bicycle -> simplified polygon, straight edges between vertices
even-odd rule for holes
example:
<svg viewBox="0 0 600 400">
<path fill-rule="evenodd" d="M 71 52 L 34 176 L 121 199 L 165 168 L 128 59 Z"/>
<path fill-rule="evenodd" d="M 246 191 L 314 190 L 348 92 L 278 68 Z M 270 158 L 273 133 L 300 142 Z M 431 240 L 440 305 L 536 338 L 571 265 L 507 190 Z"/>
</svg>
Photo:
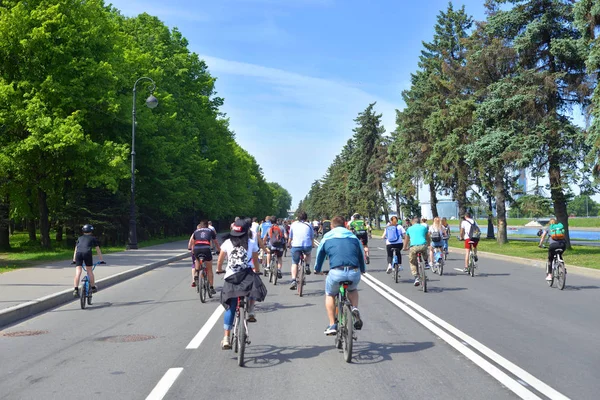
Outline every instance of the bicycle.
<svg viewBox="0 0 600 400">
<path fill-rule="evenodd" d="M 339 282 L 340 287 L 335 306 L 335 313 L 336 317 L 335 322 L 338 326 L 335 341 L 336 348 L 343 349 L 344 360 L 350 364 L 352 357 L 353 341 L 357 339 L 354 334 L 354 317 L 352 313 L 352 306 L 347 297 L 347 289 L 354 282 L 348 281 Z"/>
<path fill-rule="evenodd" d="M 441 247 L 434 247 L 433 250 L 433 264 L 431 269 L 433 273 L 438 273 L 441 277 L 443 274 L 444 264 L 445 264 L 443 252 Z"/>
<path fill-rule="evenodd" d="M 567 272 L 565 264 L 562 258 L 563 249 L 554 249 L 554 252 L 551 269 L 552 279 L 548 281 L 547 280 L 549 287 L 553 287 L 554 283 L 557 283 L 556 287 L 560 290 L 564 289 L 566 282 L 566 276 Z"/>
<path fill-rule="evenodd" d="M 200 265 L 200 269 L 197 274 L 195 274 L 194 280 L 196 284 L 197 293 L 199 293 L 200 301 L 204 304 L 206 301 L 206 294 L 208 293 L 209 298 L 214 297 L 210 290 L 210 286 L 207 275 L 206 271 L 206 267 L 204 263 L 204 257 L 201 255 L 198 259 Z"/>
<path fill-rule="evenodd" d="M 269 282 L 271 282 L 275 285 L 277 284 L 277 280 L 278 278 L 277 274 L 278 270 L 277 265 L 277 256 L 276 251 L 271 251 L 271 262 L 268 268 L 269 270 Z"/>
<path fill-rule="evenodd" d="M 297 284 L 297 288 L 299 297 L 303 297 L 303 287 L 305 284 L 305 258 L 306 256 L 303 252 L 301 255 L 300 261 L 298 265 L 297 278 L 296 277 Z"/>
<path fill-rule="evenodd" d="M 393 254 L 392 267 L 393 265 L 393 278 L 396 284 L 397 283 L 399 282 L 400 274 L 399 275 L 400 267 L 398 261 L 398 256 L 397 251 L 399 251 L 400 250 L 396 248 L 392 248 Z"/>
<path fill-rule="evenodd" d="M 467 273 L 472 277 L 476 276 L 475 275 L 475 270 L 477 267 L 475 263 L 474 257 L 474 250 L 475 250 L 474 246 L 473 246 L 475 242 L 469 240 L 469 244 L 470 248 L 468 261 L 467 268 Z"/>
<path fill-rule="evenodd" d="M 85 275 L 82 279 L 82 283 L 81 287 L 79 291 L 80 295 L 80 303 L 81 309 L 85 309 L 86 305 L 86 299 L 87 301 L 87 305 L 92 305 L 92 291 L 89 278 L 87 272 L 87 268 L 81 268 L 85 271 Z M 94 263 L 92 267 L 92 272 L 97 265 L 106 263 L 103 261 L 99 261 Z"/>
<path fill-rule="evenodd" d="M 424 293 L 428 292 L 427 291 L 427 278 L 426 274 L 424 258 L 423 257 L 422 252 L 417 252 L 417 273 L 419 277 L 421 284 L 421 288 Z"/>
</svg>

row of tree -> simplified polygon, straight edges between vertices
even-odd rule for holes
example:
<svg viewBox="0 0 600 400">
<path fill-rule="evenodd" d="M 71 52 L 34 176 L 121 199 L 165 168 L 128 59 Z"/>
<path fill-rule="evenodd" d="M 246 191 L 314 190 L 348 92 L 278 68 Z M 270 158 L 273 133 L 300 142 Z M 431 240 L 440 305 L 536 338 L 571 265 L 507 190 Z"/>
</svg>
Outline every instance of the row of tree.
<svg viewBox="0 0 600 400">
<path fill-rule="evenodd" d="M 598 29 L 600 8 L 595 0 L 486 0 L 487 21 L 474 22 L 463 7 L 457 11 L 452 4 L 438 15 L 433 40 L 423 44 L 418 69 L 411 77 L 411 86 L 401 94 L 406 105 L 402 111 L 397 111 L 397 126 L 390 137 L 383 136 L 379 116 L 373 114 L 373 104 L 359 115 L 354 135 L 331 165 L 322 180 L 315 182 L 300 207 L 317 214 L 358 212 L 376 215 L 387 212 L 387 204 L 393 199 L 398 210 L 404 206 L 410 214 L 418 213 L 417 189 L 420 182 L 429 187 L 432 215 L 437 216 L 437 196 L 439 192 L 451 194 L 458 205 L 460 215 L 464 215 L 473 196 L 486 198 L 491 208 L 495 203 L 498 225 L 498 243 L 506 243 L 506 205 L 519 190 L 514 172 L 526 168 L 535 176 L 548 176 L 553 212 L 568 230 L 567 201 L 571 184 L 579 184 L 588 194 L 597 190 L 597 184 L 588 178 L 593 171 L 599 172 L 600 136 L 600 89 L 596 90 L 600 63 Z M 581 109 L 592 119 L 586 131 L 574 124 L 570 116 Z"/>
<path fill-rule="evenodd" d="M 43 247 L 50 247 L 50 230 L 55 228 L 59 241 L 65 229 L 78 232 L 82 223 L 92 222 L 110 243 L 126 242 L 129 216 L 132 88 L 138 77 L 149 76 L 156 82 L 155 96 L 159 99 L 159 107 L 151 110 L 139 104 L 137 110 L 136 149 L 136 196 L 139 239 L 188 232 L 200 218 L 229 219 L 237 215 L 286 215 L 292 198 L 279 184 L 266 182 L 261 169 L 252 155 L 239 146 L 225 116 L 219 109 L 224 100 L 215 93 L 215 78 L 208 73 L 207 65 L 188 49 L 188 42 L 177 29 L 171 30 L 155 17 L 145 14 L 130 19 L 101 0 L 5 0 L 0 3 L 0 249 L 10 249 L 9 227 L 25 222 L 33 240 L 38 226 Z M 147 97 L 148 85 L 138 85 L 138 99 Z"/>
</svg>

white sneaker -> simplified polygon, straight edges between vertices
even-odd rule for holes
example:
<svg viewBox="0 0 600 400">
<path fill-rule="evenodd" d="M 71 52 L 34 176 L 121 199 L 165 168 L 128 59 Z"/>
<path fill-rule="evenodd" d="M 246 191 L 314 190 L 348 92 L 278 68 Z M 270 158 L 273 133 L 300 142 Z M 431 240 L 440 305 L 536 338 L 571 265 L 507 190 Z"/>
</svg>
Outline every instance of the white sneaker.
<svg viewBox="0 0 600 400">
<path fill-rule="evenodd" d="M 221 346 L 222 350 L 227 350 L 231 349 L 231 347 L 230 340 L 228 336 L 225 336 L 221 342 Z"/>
<path fill-rule="evenodd" d="M 552 274 L 547 274 L 546 279 L 546 281 L 552 281 L 553 277 L 552 279 Z"/>
<path fill-rule="evenodd" d="M 389 274 L 392 272 L 392 265 L 390 264 L 388 264 L 388 266 L 386 270 L 386 273 Z"/>
<path fill-rule="evenodd" d="M 415 276 L 414 286 L 418 286 L 420 285 L 420 281 L 418 275 L 416 278 Z"/>
<path fill-rule="evenodd" d="M 398 266 L 399 270 L 399 271 L 403 271 L 403 269 L 402 265 L 400 265 Z"/>
</svg>

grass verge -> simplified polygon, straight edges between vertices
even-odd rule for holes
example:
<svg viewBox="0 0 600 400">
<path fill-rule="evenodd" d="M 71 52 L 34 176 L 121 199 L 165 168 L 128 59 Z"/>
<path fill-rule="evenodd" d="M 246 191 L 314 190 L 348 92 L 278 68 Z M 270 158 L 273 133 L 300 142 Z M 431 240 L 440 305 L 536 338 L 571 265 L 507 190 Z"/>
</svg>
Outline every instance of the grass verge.
<svg viewBox="0 0 600 400">
<path fill-rule="evenodd" d="M 55 261 L 70 260 L 73 256 L 73 247 L 67 247 L 65 242 L 56 242 L 53 238 L 51 241 L 52 248 L 50 250 L 46 249 L 42 249 L 38 242 L 29 242 L 27 233 L 17 233 L 11 236 L 11 243 L 12 249 L 10 252 L 0 253 L 0 274 L 6 272 L 21 268 L 30 267 L 40 263 Z M 188 239 L 189 235 L 154 239 L 139 242 L 138 247 L 140 248 Z M 124 251 L 126 246 L 101 246 L 101 250 L 103 254 L 107 254 Z"/>
<path fill-rule="evenodd" d="M 600 218 L 569 218 L 569 228 L 600 228 Z M 533 218 L 507 218 L 507 226 L 524 226 L 528 223 L 534 220 Z M 477 222 L 481 227 L 487 227 L 487 219 L 478 219 Z M 459 220 L 448 220 L 448 224 L 451 226 L 459 226 Z M 431 220 L 427 222 L 431 224 Z"/>
<path fill-rule="evenodd" d="M 478 246 L 479 250 L 496 254 L 515 256 L 522 258 L 538 260 L 545 260 L 547 256 L 547 249 L 540 249 L 535 242 L 524 242 L 512 241 L 504 245 L 500 245 L 494 240 L 482 239 Z M 600 247 L 584 246 L 573 246 L 572 250 L 566 250 L 564 258 L 568 268 L 569 264 L 594 269 L 600 269 Z M 464 243 L 452 239 L 449 244 L 452 248 L 464 248 Z"/>
</svg>

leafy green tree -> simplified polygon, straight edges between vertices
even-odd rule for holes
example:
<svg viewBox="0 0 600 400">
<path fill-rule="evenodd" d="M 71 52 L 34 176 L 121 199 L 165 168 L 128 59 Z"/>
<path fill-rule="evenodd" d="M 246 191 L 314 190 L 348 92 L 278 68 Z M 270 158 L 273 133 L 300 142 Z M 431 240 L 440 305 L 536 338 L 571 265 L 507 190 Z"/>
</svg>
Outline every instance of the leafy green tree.
<svg viewBox="0 0 600 400">
<path fill-rule="evenodd" d="M 596 202 L 588 195 L 580 195 L 574 197 L 568 204 L 569 213 L 579 217 L 595 216 L 599 215 L 600 208 L 600 204 Z"/>
<path fill-rule="evenodd" d="M 582 131 L 575 126 L 567 115 L 574 101 L 584 101 L 581 91 L 585 78 L 585 51 L 578 45 L 580 36 L 573 24 L 573 0 L 487 0 L 486 5 L 489 16 L 488 27 L 495 35 L 504 37 L 512 43 L 519 57 L 518 62 L 522 74 L 529 75 L 532 81 L 538 83 L 531 86 L 538 106 L 535 114 L 530 113 L 529 118 L 534 127 L 531 131 L 533 139 L 524 141 L 524 146 L 534 146 L 537 153 L 532 165 L 533 169 L 545 168 L 549 176 L 551 195 L 557 220 L 565 226 L 568 246 L 569 246 L 567 202 L 565 191 L 576 176 L 574 169 L 570 167 L 581 161 L 583 152 L 581 146 L 584 141 Z M 513 7 L 502 7 L 508 3 Z"/>
<path fill-rule="evenodd" d="M 271 190 L 273 198 L 273 206 L 271 214 L 283 218 L 287 218 L 288 211 L 291 207 L 292 198 L 288 191 L 281 186 L 277 183 L 273 182 L 269 182 L 268 184 Z"/>
<path fill-rule="evenodd" d="M 512 205 L 510 215 L 512 217 L 526 217 L 530 218 L 545 217 L 552 215 L 552 202 L 550 199 L 536 195 L 526 195 L 518 198 Z"/>
</svg>

